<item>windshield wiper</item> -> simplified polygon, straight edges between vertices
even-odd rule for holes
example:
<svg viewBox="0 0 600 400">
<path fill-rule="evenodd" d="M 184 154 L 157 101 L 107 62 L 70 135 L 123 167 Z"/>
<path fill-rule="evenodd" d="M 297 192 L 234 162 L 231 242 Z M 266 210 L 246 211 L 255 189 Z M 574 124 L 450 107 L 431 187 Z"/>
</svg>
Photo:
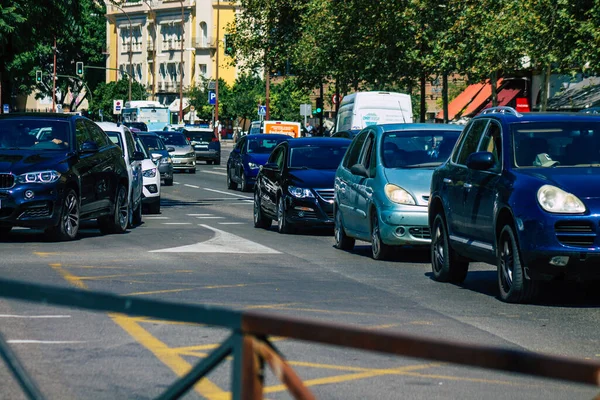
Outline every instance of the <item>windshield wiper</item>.
<svg viewBox="0 0 600 400">
<path fill-rule="evenodd" d="M 412 169 L 421 168 L 432 167 L 436 167 L 442 164 L 443 163 L 437 162 L 432 162 L 428 163 L 425 163 L 409 165 L 405 165 L 400 168 Z"/>
</svg>

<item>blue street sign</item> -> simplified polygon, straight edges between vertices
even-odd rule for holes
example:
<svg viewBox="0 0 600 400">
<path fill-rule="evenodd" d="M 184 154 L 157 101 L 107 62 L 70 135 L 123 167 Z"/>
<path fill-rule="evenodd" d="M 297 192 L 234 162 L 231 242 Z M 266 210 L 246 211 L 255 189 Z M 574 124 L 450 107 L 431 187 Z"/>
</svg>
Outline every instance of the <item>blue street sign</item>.
<svg viewBox="0 0 600 400">
<path fill-rule="evenodd" d="M 214 90 L 209 90 L 208 93 L 208 101 L 209 105 L 216 105 L 216 94 Z"/>
<path fill-rule="evenodd" d="M 5 114 L 9 113 L 9 104 L 4 104 L 3 107 L 3 113 L 5 113 Z"/>
<path fill-rule="evenodd" d="M 260 105 L 258 107 L 258 115 L 261 116 L 266 116 L 266 106 Z"/>
</svg>

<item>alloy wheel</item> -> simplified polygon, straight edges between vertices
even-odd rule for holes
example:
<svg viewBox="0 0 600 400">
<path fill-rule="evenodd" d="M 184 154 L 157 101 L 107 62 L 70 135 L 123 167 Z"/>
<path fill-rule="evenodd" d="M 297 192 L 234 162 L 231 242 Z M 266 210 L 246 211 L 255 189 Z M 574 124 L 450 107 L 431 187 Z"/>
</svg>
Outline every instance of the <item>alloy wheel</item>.
<svg viewBox="0 0 600 400">
<path fill-rule="evenodd" d="M 78 233 L 80 219 L 79 214 L 79 207 L 77 197 L 74 192 L 70 192 L 65 199 L 65 205 L 64 203 L 65 210 L 62 223 L 63 223 L 64 232 L 70 237 L 74 237 Z"/>
<path fill-rule="evenodd" d="M 513 279 L 514 263 L 514 258 L 511 247 L 509 241 L 505 236 L 502 241 L 500 257 L 501 277 L 501 283 L 506 291 L 508 292 L 512 286 Z"/>
</svg>

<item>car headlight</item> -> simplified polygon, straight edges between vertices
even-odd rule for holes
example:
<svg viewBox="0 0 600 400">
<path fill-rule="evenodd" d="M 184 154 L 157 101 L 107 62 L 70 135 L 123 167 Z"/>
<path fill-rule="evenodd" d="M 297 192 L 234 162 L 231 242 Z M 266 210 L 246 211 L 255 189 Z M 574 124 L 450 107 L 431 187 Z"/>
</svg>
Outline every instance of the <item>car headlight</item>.
<svg viewBox="0 0 600 400">
<path fill-rule="evenodd" d="M 293 196 L 297 198 L 314 198 L 314 196 L 311 190 L 307 188 L 303 188 L 292 186 L 288 186 L 288 192 Z"/>
<path fill-rule="evenodd" d="M 182 157 L 188 158 L 195 157 L 195 153 L 193 152 L 189 153 L 187 153 Z"/>
<path fill-rule="evenodd" d="M 150 178 L 154 178 L 156 175 L 156 168 L 151 168 L 153 169 L 144 170 L 143 173 L 143 177 Z"/>
<path fill-rule="evenodd" d="M 586 208 L 582 201 L 572 194 L 552 185 L 544 185 L 537 191 L 537 198 L 540 205 L 544 210 L 553 213 L 562 213 L 573 214 L 585 212 Z"/>
<path fill-rule="evenodd" d="M 409 205 L 416 205 L 416 202 L 412 195 L 404 189 L 396 185 L 390 184 L 386 184 L 384 190 L 386 195 L 389 200 L 395 203 Z"/>
<path fill-rule="evenodd" d="M 252 162 L 249 162 L 248 165 L 250 169 L 259 169 L 260 165 L 257 164 Z"/>
<path fill-rule="evenodd" d="M 51 183 L 55 182 L 60 178 L 61 174 L 57 171 L 51 170 L 43 171 L 26 173 L 21 175 L 17 176 L 17 182 L 22 183 Z"/>
</svg>

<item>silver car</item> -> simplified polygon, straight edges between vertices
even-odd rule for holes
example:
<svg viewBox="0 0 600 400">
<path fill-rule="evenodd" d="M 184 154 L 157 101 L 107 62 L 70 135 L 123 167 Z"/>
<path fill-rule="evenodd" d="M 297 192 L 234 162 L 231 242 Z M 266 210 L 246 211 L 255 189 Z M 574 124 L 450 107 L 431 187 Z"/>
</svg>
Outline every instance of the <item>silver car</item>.
<svg viewBox="0 0 600 400">
<path fill-rule="evenodd" d="M 169 153 L 173 162 L 173 169 L 175 170 L 186 171 L 192 173 L 196 173 L 196 154 L 194 149 L 183 133 L 174 131 L 162 131 L 159 135 L 167 147 L 171 147 L 175 150 Z"/>
</svg>

